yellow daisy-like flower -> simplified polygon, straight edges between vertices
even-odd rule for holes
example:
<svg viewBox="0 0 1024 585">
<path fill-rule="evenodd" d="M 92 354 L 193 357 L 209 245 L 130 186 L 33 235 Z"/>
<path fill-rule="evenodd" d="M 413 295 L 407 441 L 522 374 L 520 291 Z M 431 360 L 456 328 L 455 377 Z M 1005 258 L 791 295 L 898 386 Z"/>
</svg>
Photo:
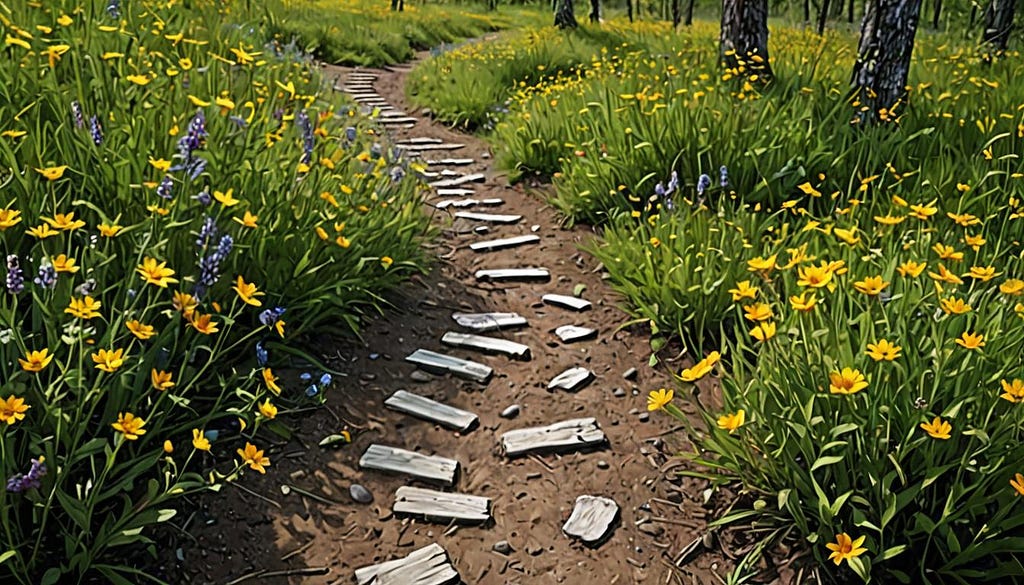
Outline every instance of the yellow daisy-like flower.
<svg viewBox="0 0 1024 585">
<path fill-rule="evenodd" d="M 941 260 L 961 261 L 964 257 L 964 253 L 956 250 L 951 246 L 947 246 L 937 242 L 932 248 Z"/>
<path fill-rule="evenodd" d="M 940 305 L 943 311 L 947 314 L 955 314 L 957 315 L 964 314 L 971 311 L 973 308 L 962 299 L 954 297 L 940 299 Z"/>
<path fill-rule="evenodd" d="M 75 273 L 79 271 L 80 267 L 76 266 L 76 262 L 74 258 L 68 258 L 65 254 L 61 254 L 52 259 L 52 264 L 55 271 L 58 272 Z"/>
<path fill-rule="evenodd" d="M 735 302 L 745 299 L 754 299 L 759 292 L 759 288 L 751 285 L 749 279 L 736 284 L 736 287 L 728 291 L 732 296 L 732 300 Z"/>
<path fill-rule="evenodd" d="M 161 391 L 165 391 L 175 386 L 175 384 L 172 379 L 173 375 L 172 373 L 154 369 L 151 370 L 151 383 L 154 389 Z"/>
<path fill-rule="evenodd" d="M 172 307 L 188 319 L 190 319 L 198 306 L 198 302 L 191 294 L 175 291 L 173 295 Z"/>
<path fill-rule="evenodd" d="M 760 256 L 747 261 L 747 267 L 750 272 L 761 272 L 768 273 L 776 267 L 777 254 L 774 254 L 766 258 Z"/>
<path fill-rule="evenodd" d="M 914 217 L 923 221 L 929 219 L 937 213 L 938 209 L 935 205 L 937 200 L 934 200 L 924 205 L 916 205 L 912 204 L 910 207 L 911 211 L 910 216 Z"/>
<path fill-rule="evenodd" d="M 721 416 L 717 419 L 717 427 L 732 433 L 739 429 L 745 422 L 745 412 L 742 408 L 733 413 L 729 413 Z"/>
<path fill-rule="evenodd" d="M 981 266 L 972 266 L 969 271 L 965 276 L 984 282 L 986 282 L 998 276 L 993 266 L 979 267 Z"/>
<path fill-rule="evenodd" d="M 218 323 L 212 320 L 213 314 L 203 314 L 195 313 L 190 322 L 193 328 L 200 333 L 206 335 L 211 335 L 219 331 Z"/>
<path fill-rule="evenodd" d="M 749 334 L 759 342 L 764 342 L 774 337 L 777 331 L 777 327 L 775 322 L 767 321 L 769 322 L 763 322 L 750 329 Z"/>
<path fill-rule="evenodd" d="M 694 382 L 704 377 L 711 372 L 722 356 L 718 351 L 712 351 L 704 358 L 689 368 L 684 369 L 680 374 L 680 379 L 685 382 Z"/>
<path fill-rule="evenodd" d="M 240 203 L 240 200 L 233 197 L 233 188 L 230 188 L 225 192 L 215 190 L 213 194 L 214 199 L 221 203 L 224 207 L 230 207 Z"/>
<path fill-rule="evenodd" d="M 91 355 L 92 360 L 96 364 L 96 368 L 109 373 L 113 373 L 124 364 L 123 356 L 124 354 L 124 349 L 109 350 L 101 348 L 98 352 Z"/>
<path fill-rule="evenodd" d="M 231 218 L 236 222 L 245 227 L 252 229 L 256 229 L 257 227 L 258 216 L 253 214 L 246 210 L 242 218 L 235 217 Z"/>
<path fill-rule="evenodd" d="M 52 228 L 65 231 L 72 231 L 81 228 L 87 224 L 81 220 L 74 220 L 75 212 L 70 212 L 66 214 L 55 214 L 53 218 L 42 217 L 41 219 L 47 223 Z"/>
<path fill-rule="evenodd" d="M 1000 292 L 1007 295 L 1016 296 L 1021 295 L 1024 291 L 1024 280 L 1011 278 L 1000 284 L 999 288 Z"/>
<path fill-rule="evenodd" d="M 1004 379 L 1000 381 L 1003 392 L 1000 397 L 1012 403 L 1024 403 L 1024 380 L 1018 379 L 1013 379 L 1011 382 Z"/>
<path fill-rule="evenodd" d="M 130 413 L 119 413 L 117 422 L 111 425 L 117 431 L 123 434 L 126 440 L 136 440 L 147 432 L 143 427 L 146 423 L 141 417 L 136 417 L 134 414 Z"/>
<path fill-rule="evenodd" d="M 809 312 L 816 306 L 817 300 L 813 293 L 809 293 L 807 290 L 798 295 L 791 296 L 789 299 L 791 305 L 794 310 L 802 312 Z"/>
<path fill-rule="evenodd" d="M 773 314 L 770 306 L 766 303 L 755 303 L 755 304 L 743 306 L 744 316 L 747 320 L 754 321 L 765 321 L 772 318 Z"/>
<path fill-rule="evenodd" d="M 671 389 L 663 389 L 651 391 L 648 397 L 648 411 L 655 411 L 663 408 L 671 402 L 674 396 L 674 391 Z"/>
<path fill-rule="evenodd" d="M 928 276 L 934 280 L 950 284 L 959 285 L 963 284 L 963 280 L 954 273 L 950 272 L 944 265 L 939 264 L 938 273 L 928 271 Z"/>
<path fill-rule="evenodd" d="M 0 209 L 0 231 L 6 230 L 8 228 L 13 226 L 22 221 L 21 215 L 21 211 L 10 209 Z"/>
<path fill-rule="evenodd" d="M 155 159 L 151 157 L 148 160 L 150 165 L 162 173 L 167 173 L 171 166 L 171 161 L 164 159 Z"/>
<path fill-rule="evenodd" d="M 975 235 L 965 235 L 964 242 L 971 247 L 973 251 L 978 252 L 981 246 L 985 245 L 986 239 L 980 234 Z"/>
<path fill-rule="evenodd" d="M 1010 480 L 1010 483 L 1016 492 L 1015 495 L 1024 496 L 1024 476 L 1020 473 L 1016 473 L 1014 478 Z"/>
<path fill-rule="evenodd" d="M 111 238 L 116 236 L 124 227 L 114 224 L 110 225 L 106 224 L 100 224 L 98 227 L 101 236 Z"/>
<path fill-rule="evenodd" d="M 264 456 L 264 451 L 257 449 L 257 447 L 247 442 L 244 449 L 237 449 L 237 452 L 242 459 L 243 463 L 249 465 L 250 468 L 262 474 L 266 473 L 265 467 L 270 466 L 270 459 Z"/>
<path fill-rule="evenodd" d="M 44 224 L 26 230 L 26 233 L 41 240 L 59 235 L 59 232 L 51 229 L 50 224 Z"/>
<path fill-rule="evenodd" d="M 977 349 L 985 346 L 984 338 L 984 334 L 976 334 L 968 332 L 964 332 L 961 336 L 955 340 L 955 343 L 960 346 L 970 350 Z"/>
<path fill-rule="evenodd" d="M 271 403 L 269 399 L 266 399 L 265 402 L 258 405 L 258 411 L 260 415 L 269 420 L 271 420 L 275 418 L 278 412 L 277 407 Z"/>
<path fill-rule="evenodd" d="M 63 311 L 75 317 L 85 319 L 91 319 L 100 316 L 98 310 L 102 302 L 94 300 L 91 296 L 87 296 L 82 299 L 76 299 L 72 297 L 69 306 Z"/>
<path fill-rule="evenodd" d="M 140 275 L 143 280 L 150 284 L 163 288 L 167 288 L 168 284 L 175 283 L 179 281 L 171 276 L 175 275 L 175 271 L 166 267 L 166 262 L 158 262 L 155 258 L 145 257 L 142 265 L 138 266 L 136 270 Z"/>
<path fill-rule="evenodd" d="M 8 425 L 12 425 L 25 418 L 25 413 L 31 406 L 25 403 L 24 398 L 11 395 L 0 401 L 0 420 Z"/>
<path fill-rule="evenodd" d="M 126 326 L 134 336 L 141 340 L 147 340 L 155 335 L 155 328 L 150 325 L 144 324 L 137 320 L 131 320 L 126 322 Z"/>
<path fill-rule="evenodd" d="M 65 165 L 41 168 L 35 168 L 36 173 L 37 172 L 49 181 L 55 181 L 61 178 L 69 167 Z"/>
<path fill-rule="evenodd" d="M 929 423 L 920 423 L 920 428 L 927 432 L 929 436 L 936 439 L 947 440 L 951 438 L 951 433 L 952 427 L 950 423 L 941 419 L 940 417 L 936 417 Z"/>
<path fill-rule="evenodd" d="M 148 85 L 154 78 L 148 75 L 136 74 L 128 75 L 125 78 L 125 79 L 136 85 L 143 86 Z"/>
<path fill-rule="evenodd" d="M 896 345 L 883 338 L 876 343 L 871 343 L 867 344 L 867 350 L 864 352 L 875 361 L 893 361 L 900 357 L 901 346 Z"/>
<path fill-rule="evenodd" d="M 263 368 L 262 375 L 264 382 L 268 389 L 276 395 L 280 395 L 281 389 L 276 383 L 278 379 L 273 374 L 272 370 L 269 368 Z"/>
<path fill-rule="evenodd" d="M 855 394 L 867 388 L 869 385 L 862 373 L 855 369 L 845 367 L 840 371 L 835 371 L 829 374 L 830 388 L 830 393 L 849 395 Z"/>
<path fill-rule="evenodd" d="M 910 260 L 904 262 L 897 267 L 897 271 L 901 277 L 917 278 L 924 271 L 927 266 L 926 263 L 920 263 Z"/>
<path fill-rule="evenodd" d="M 195 449 L 201 451 L 209 451 L 211 447 L 210 441 L 206 438 L 204 433 L 199 429 L 193 429 L 192 432 L 193 437 L 192 440 L 192 444 Z"/>
<path fill-rule="evenodd" d="M 826 287 L 831 281 L 833 274 L 830 264 L 823 262 L 819 265 L 815 266 L 798 267 L 798 286 L 816 288 Z"/>
<path fill-rule="evenodd" d="M 48 347 L 38 351 L 31 350 L 27 352 L 24 359 L 18 358 L 19 363 L 24 371 L 36 373 L 41 371 L 52 362 L 53 355 L 49 354 Z"/>
<path fill-rule="evenodd" d="M 836 536 L 836 543 L 826 543 L 826 548 L 833 552 L 828 557 L 838 566 L 844 560 L 848 561 L 864 553 L 868 550 L 862 546 L 867 536 L 862 536 L 853 541 L 846 533 L 841 533 Z"/>
<path fill-rule="evenodd" d="M 854 287 L 857 291 L 870 296 L 876 296 L 891 283 L 883 281 L 882 276 L 869 276 L 860 281 L 854 282 Z"/>
<path fill-rule="evenodd" d="M 263 292 L 259 291 L 256 285 L 252 283 L 246 283 L 240 274 L 237 278 L 236 284 L 233 288 L 241 300 L 245 303 L 249 305 L 258 307 L 262 305 L 261 301 L 253 297 L 264 296 Z"/>
</svg>

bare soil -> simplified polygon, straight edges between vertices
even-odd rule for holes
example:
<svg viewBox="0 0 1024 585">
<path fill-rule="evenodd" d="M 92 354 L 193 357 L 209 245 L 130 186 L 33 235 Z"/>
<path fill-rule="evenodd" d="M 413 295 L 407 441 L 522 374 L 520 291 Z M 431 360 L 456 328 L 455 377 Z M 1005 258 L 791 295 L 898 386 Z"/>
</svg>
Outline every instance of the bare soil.
<svg viewBox="0 0 1024 585">
<path fill-rule="evenodd" d="M 491 168 L 486 142 L 423 119 L 413 129 L 393 131 L 395 139 L 429 136 L 467 145 L 451 156 L 475 158 L 478 164 L 457 171 L 487 173 L 487 182 L 476 186 L 476 198 L 501 197 L 506 203 L 486 212 L 523 214 L 520 224 L 492 227 L 487 235 L 474 234 L 471 225 L 428 207 L 443 230 L 436 248 L 438 260 L 430 276 L 414 279 L 391 298 L 394 306 L 386 316 L 366 323 L 361 339 L 318 342 L 319 354 L 347 376 L 336 380 L 323 409 L 283 418 L 295 431 L 290 442 L 272 436 L 258 437 L 260 444 L 277 444 L 269 454 L 272 464 L 265 476 L 249 473 L 241 481 L 195 500 L 183 533 L 169 530 L 160 537 L 161 571 L 171 583 L 329 584 L 354 582 L 353 569 L 403 556 L 434 541 L 445 548 L 466 584 L 513 584 L 718 583 L 732 562 L 718 550 L 706 551 L 698 544 L 716 501 L 704 505 L 705 481 L 678 477 L 679 461 L 669 456 L 688 446 L 675 421 L 661 412 L 647 414 L 646 393 L 669 383 L 664 372 L 647 367 L 649 340 L 645 332 L 619 326 L 629 319 L 617 306 L 622 302 L 603 281 L 601 266 L 577 247 L 593 236 L 586 226 L 563 230 L 557 213 L 522 185 L 512 186 Z M 393 517 L 390 510 L 395 488 L 411 484 L 406 478 L 359 470 L 357 462 L 367 445 L 376 442 L 456 459 L 463 465 L 455 490 L 493 499 L 493 522 L 479 527 L 446 526 Z M 596 417 L 609 440 L 607 448 L 591 452 L 506 459 L 499 453 L 499 437 L 504 431 L 586 416 Z M 439 341 L 445 331 L 460 330 L 450 316 L 457 311 L 516 311 L 530 320 L 527 329 L 493 334 L 531 346 L 533 360 L 524 362 L 444 348 Z M 595 550 L 572 541 L 560 531 L 577 495 L 602 495 L 617 501 L 622 517 L 610 539 Z M 402 388 L 479 414 L 480 427 L 463 435 L 382 408 L 383 399 Z M 486 386 L 447 377 L 418 381 L 404 358 L 418 348 L 446 352 L 493 366 L 496 377 Z M 493 285 L 477 283 L 472 274 L 477 268 L 546 267 L 553 274 L 549 283 Z M 394 106 L 420 117 L 405 101 L 403 86 L 408 67 L 380 71 L 374 88 Z M 546 390 L 551 378 L 571 366 L 587 366 L 597 378 L 576 394 Z M 498 252 L 476 253 L 467 248 L 474 241 L 532 233 L 540 234 L 542 243 Z M 582 296 L 594 303 L 594 310 L 578 313 L 540 303 L 543 293 L 572 294 L 576 285 L 586 285 Z M 596 340 L 562 344 L 552 330 L 567 323 L 598 329 Z M 319 440 L 344 429 L 351 431 L 354 442 L 334 450 L 317 447 Z M 348 491 L 353 482 L 367 487 L 375 498 L 369 506 L 353 502 Z M 508 421 L 498 415 L 511 404 L 521 405 L 521 415 Z M 502 539 L 513 547 L 508 556 L 491 550 Z M 635 379 L 622 376 L 630 367 L 638 369 Z M 331 75 L 343 76 L 348 70 L 329 68 Z"/>
</svg>

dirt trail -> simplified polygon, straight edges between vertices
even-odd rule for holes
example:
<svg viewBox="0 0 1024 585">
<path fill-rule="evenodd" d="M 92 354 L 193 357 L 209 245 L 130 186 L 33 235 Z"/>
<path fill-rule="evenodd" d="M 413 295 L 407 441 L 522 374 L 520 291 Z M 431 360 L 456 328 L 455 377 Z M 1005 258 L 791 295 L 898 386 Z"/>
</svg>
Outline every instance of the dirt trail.
<svg viewBox="0 0 1024 585">
<path fill-rule="evenodd" d="M 680 551 L 703 534 L 702 482 L 666 477 L 668 454 L 679 448 L 680 434 L 668 435 L 674 421 L 660 413 L 646 414 L 646 393 L 667 383 L 660 372 L 647 367 L 647 336 L 618 328 L 628 317 L 615 306 L 621 302 L 602 280 L 599 264 L 576 247 L 593 236 L 586 228 L 561 229 L 556 212 L 520 186 L 512 187 L 492 169 L 486 143 L 425 119 L 406 103 L 403 88 L 408 66 L 386 70 L 359 70 L 377 75 L 371 86 L 383 101 L 419 119 L 412 128 L 390 127 L 394 141 L 424 136 L 466 145 L 457 151 L 428 153 L 425 158 L 474 158 L 473 165 L 451 168 L 459 174 L 484 173 L 487 181 L 465 185 L 476 199 L 501 198 L 503 205 L 466 211 L 524 216 L 516 225 L 490 225 L 486 235 L 473 232 L 478 223 L 450 217 L 456 210 L 433 211 L 443 231 L 437 245 L 438 262 L 430 276 L 408 283 L 394 299 L 396 308 L 364 329 L 364 342 L 323 351 L 334 367 L 349 374 L 332 388 L 327 408 L 296 421 L 293 439 L 270 454 L 273 464 L 266 476 L 247 475 L 242 482 L 206 499 L 189 527 L 197 542 L 183 548 L 185 562 L 165 561 L 172 582 L 221 583 L 353 583 L 353 569 L 400 557 L 435 541 L 446 549 L 465 584 L 512 584 L 715 583 L 711 568 L 719 557 L 702 556 L 680 569 L 673 567 Z M 482 526 L 449 526 L 393 517 L 391 508 L 396 488 L 418 482 L 358 468 L 359 457 L 374 442 L 459 460 L 463 468 L 453 491 L 492 498 L 492 521 Z M 594 416 L 607 436 L 608 446 L 597 451 L 506 459 L 500 452 L 500 435 L 508 430 Z M 446 331 L 464 331 L 450 317 L 456 312 L 517 312 L 529 321 L 528 328 L 484 334 L 529 345 L 531 362 L 443 347 L 439 340 Z M 610 539 L 595 550 L 573 541 L 560 531 L 578 495 L 608 496 L 620 505 L 621 518 Z M 464 435 L 383 408 L 383 399 L 401 388 L 477 414 L 480 426 Z M 486 386 L 447 376 L 425 376 L 403 359 L 418 348 L 447 353 L 492 366 L 496 375 Z M 544 266 L 552 274 L 549 283 L 480 284 L 473 276 L 476 269 Z M 551 378 L 575 365 L 590 369 L 596 378 L 578 393 L 546 390 Z M 469 243 L 528 234 L 540 235 L 540 242 L 495 252 L 472 252 Z M 594 309 L 579 313 L 540 302 L 544 293 L 571 295 L 578 284 Z M 593 340 L 563 344 L 552 331 L 563 324 L 598 330 Z M 347 426 L 355 441 L 337 450 L 320 450 L 318 440 Z M 352 482 L 367 487 L 375 499 L 369 506 L 353 502 L 348 493 Z M 506 420 L 498 415 L 513 403 L 522 407 L 518 417 Z M 328 67 L 329 76 L 344 79 L 353 70 Z M 512 550 L 507 555 L 492 550 L 498 541 L 508 541 Z M 289 495 L 282 494 L 282 483 L 292 487 Z M 445 199 L 431 193 L 429 204 Z M 623 375 L 636 367 L 636 377 Z"/>
</svg>

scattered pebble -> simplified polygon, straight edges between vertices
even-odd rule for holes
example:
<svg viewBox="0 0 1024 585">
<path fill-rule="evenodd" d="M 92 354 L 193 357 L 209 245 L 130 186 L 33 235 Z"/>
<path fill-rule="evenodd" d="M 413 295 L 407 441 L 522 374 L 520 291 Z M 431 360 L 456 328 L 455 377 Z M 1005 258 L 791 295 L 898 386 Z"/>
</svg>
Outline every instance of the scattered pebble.
<svg viewBox="0 0 1024 585">
<path fill-rule="evenodd" d="M 509 419 L 517 417 L 520 414 L 521 408 L 518 404 L 513 404 L 504 409 L 499 415 L 503 418 Z"/>
<path fill-rule="evenodd" d="M 620 398 L 624 397 L 628 394 L 621 388 L 615 388 L 613 391 L 613 395 Z"/>
<path fill-rule="evenodd" d="M 654 537 L 662 536 L 660 535 L 665 531 L 661 526 L 653 523 L 645 523 L 638 526 L 639 531 Z"/>
<path fill-rule="evenodd" d="M 426 383 L 432 381 L 432 377 L 428 374 L 420 370 L 414 370 L 410 375 L 410 379 L 416 382 L 422 383 Z"/>
<path fill-rule="evenodd" d="M 600 469 L 608 469 L 610 466 L 607 461 L 603 460 L 599 460 L 596 465 Z"/>
<path fill-rule="evenodd" d="M 373 500 L 373 496 L 369 490 L 359 484 L 352 484 L 350 487 L 350 496 L 355 502 L 363 504 L 370 504 Z"/>
<path fill-rule="evenodd" d="M 506 555 L 510 554 L 512 552 L 512 548 L 509 542 L 505 540 L 503 540 L 494 544 L 492 548 L 496 552 Z"/>
<path fill-rule="evenodd" d="M 381 354 L 375 353 L 370 353 L 368 357 L 371 361 L 375 361 L 375 360 L 379 359 L 380 355 Z"/>
<path fill-rule="evenodd" d="M 644 412 L 639 415 L 639 420 L 642 422 L 648 422 L 650 417 L 649 413 L 648 412 Z"/>
<path fill-rule="evenodd" d="M 623 378 L 627 380 L 633 380 L 638 376 L 638 371 L 635 367 L 631 367 L 622 374 Z"/>
</svg>

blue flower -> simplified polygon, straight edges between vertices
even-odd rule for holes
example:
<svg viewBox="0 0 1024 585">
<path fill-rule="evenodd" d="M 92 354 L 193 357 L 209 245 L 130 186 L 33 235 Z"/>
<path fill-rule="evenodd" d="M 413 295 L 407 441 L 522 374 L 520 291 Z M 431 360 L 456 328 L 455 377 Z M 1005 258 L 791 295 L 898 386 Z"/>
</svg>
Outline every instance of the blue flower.
<svg viewBox="0 0 1024 585">
<path fill-rule="evenodd" d="M 173 187 L 173 181 L 170 175 L 165 175 L 158 187 L 156 192 L 158 196 L 166 200 L 172 199 L 173 195 L 172 191 Z"/>
<path fill-rule="evenodd" d="M 78 101 L 71 101 L 71 109 L 74 122 L 76 128 L 81 129 L 84 127 L 84 116 L 82 108 Z"/>
<path fill-rule="evenodd" d="M 12 254 L 7 256 L 7 266 L 6 287 L 8 292 L 12 294 L 20 294 L 24 289 L 24 274 L 20 266 L 19 260 L 17 255 Z"/>
<path fill-rule="evenodd" d="M 32 459 L 30 469 L 27 474 L 16 474 L 8 479 L 6 486 L 7 491 L 14 493 L 21 493 L 30 489 L 38 489 L 41 485 L 41 478 L 47 474 L 47 468 L 41 456 L 39 459 Z"/>
<path fill-rule="evenodd" d="M 56 287 L 57 281 L 57 272 L 51 263 L 44 258 L 39 268 L 38 275 L 34 280 L 34 283 L 44 288 L 52 289 Z"/>
<path fill-rule="evenodd" d="M 275 307 L 272 309 L 266 309 L 259 314 L 259 320 L 264 326 L 271 327 L 279 320 L 286 310 L 284 307 Z"/>
<path fill-rule="evenodd" d="M 723 188 L 728 187 L 729 183 L 728 174 L 728 168 L 723 164 L 720 168 L 720 186 Z"/>
<path fill-rule="evenodd" d="M 255 350 L 257 363 L 262 368 L 268 363 L 269 357 L 267 350 L 263 347 L 262 342 L 257 342 Z"/>
<path fill-rule="evenodd" d="M 702 196 L 707 189 L 711 186 L 711 181 L 710 177 L 706 174 L 701 174 L 696 187 L 698 196 Z"/>
<path fill-rule="evenodd" d="M 90 133 L 93 141 L 96 146 L 101 146 L 103 141 L 103 133 L 102 126 L 98 117 L 94 115 L 90 119 Z"/>
</svg>

